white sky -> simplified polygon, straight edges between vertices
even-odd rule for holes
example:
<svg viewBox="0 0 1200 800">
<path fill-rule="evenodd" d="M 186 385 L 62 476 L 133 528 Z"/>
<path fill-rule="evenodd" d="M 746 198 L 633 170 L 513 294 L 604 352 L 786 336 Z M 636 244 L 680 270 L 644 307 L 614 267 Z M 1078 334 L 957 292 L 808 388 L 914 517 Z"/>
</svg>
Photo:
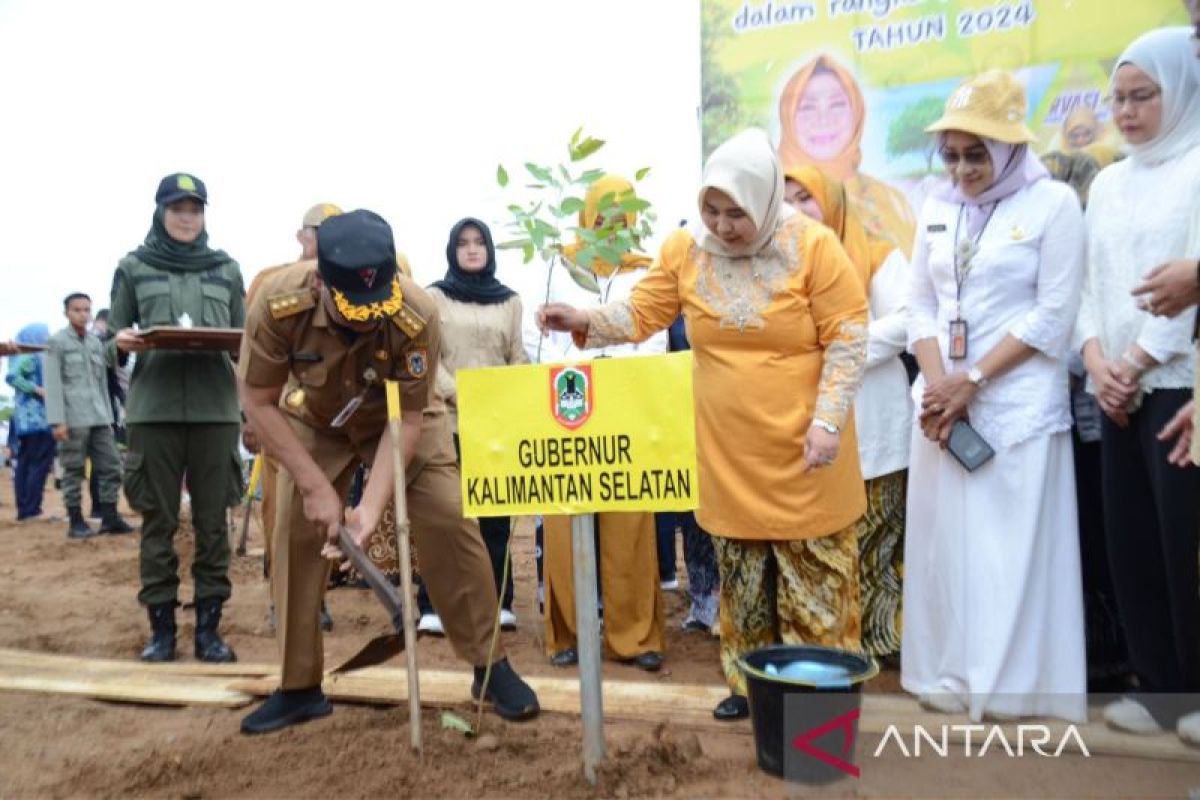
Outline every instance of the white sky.
<svg viewBox="0 0 1200 800">
<path fill-rule="evenodd" d="M 114 266 L 149 230 L 157 181 L 171 171 L 192 171 L 209 186 L 209 242 L 237 258 L 247 279 L 266 266 L 293 260 L 299 252 L 293 235 L 307 206 L 323 201 L 375 210 L 389 220 L 422 285 L 442 276 L 447 231 L 463 215 L 498 222 L 513 197 L 497 188 L 493 174 L 501 161 L 515 177 L 522 162 L 566 160 L 565 143 L 577 125 L 610 143 L 594 158 L 597 166 L 629 175 L 644 165 L 654 169 L 638 190 L 658 207 L 660 239 L 693 210 L 701 163 L 699 125 L 699 4 L 694 0 L 440 0 L 425 2 L 195 0 L 191 2 L 0 0 L 0 339 L 35 320 L 62 327 L 61 298 L 71 290 L 89 292 L 96 308 L 106 307 Z M 501 277 L 519 289 L 528 272 L 511 253 L 501 253 Z M 509 237 L 493 224 L 497 242 Z"/>
</svg>

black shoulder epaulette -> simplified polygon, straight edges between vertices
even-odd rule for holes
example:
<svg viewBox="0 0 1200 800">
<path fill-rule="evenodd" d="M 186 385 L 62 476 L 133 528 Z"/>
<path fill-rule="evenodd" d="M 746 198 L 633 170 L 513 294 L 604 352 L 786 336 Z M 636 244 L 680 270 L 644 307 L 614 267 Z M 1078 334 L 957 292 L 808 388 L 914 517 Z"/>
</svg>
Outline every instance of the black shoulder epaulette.
<svg viewBox="0 0 1200 800">
<path fill-rule="evenodd" d="M 411 339 L 415 339 L 423 330 L 428 323 L 412 306 L 405 302 L 399 310 L 390 317 L 393 323 Z"/>
<path fill-rule="evenodd" d="M 272 295 L 268 298 L 268 306 L 273 319 L 282 319 L 310 309 L 316 305 L 310 289 L 305 288 Z"/>
</svg>

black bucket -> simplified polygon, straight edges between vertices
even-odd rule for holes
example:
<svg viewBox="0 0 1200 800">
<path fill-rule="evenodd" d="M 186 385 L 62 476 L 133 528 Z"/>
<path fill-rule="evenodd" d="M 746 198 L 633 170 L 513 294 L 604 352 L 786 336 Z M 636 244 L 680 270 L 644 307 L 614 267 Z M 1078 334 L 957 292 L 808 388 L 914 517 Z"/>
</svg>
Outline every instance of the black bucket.
<svg viewBox="0 0 1200 800">
<path fill-rule="evenodd" d="M 749 652 L 738 661 L 746 679 L 758 764 L 763 771 L 800 783 L 825 784 L 858 773 L 854 757 L 863 683 L 877 675 L 879 670 L 874 660 L 863 654 L 820 646 L 776 645 Z"/>
</svg>

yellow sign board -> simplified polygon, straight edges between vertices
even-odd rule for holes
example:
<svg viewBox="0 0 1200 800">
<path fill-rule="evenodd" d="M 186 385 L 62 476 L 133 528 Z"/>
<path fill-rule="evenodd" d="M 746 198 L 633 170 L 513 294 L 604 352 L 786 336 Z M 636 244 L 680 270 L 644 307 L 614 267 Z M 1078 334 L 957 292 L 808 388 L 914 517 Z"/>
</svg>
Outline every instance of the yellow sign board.
<svg viewBox="0 0 1200 800">
<path fill-rule="evenodd" d="M 459 370 L 457 377 L 464 513 L 471 517 L 522 514 L 575 514 L 599 511 L 677 511 L 697 508 L 698 496 L 691 352 L 666 355 L 603 359 L 571 364 L 548 364 Z"/>
</svg>

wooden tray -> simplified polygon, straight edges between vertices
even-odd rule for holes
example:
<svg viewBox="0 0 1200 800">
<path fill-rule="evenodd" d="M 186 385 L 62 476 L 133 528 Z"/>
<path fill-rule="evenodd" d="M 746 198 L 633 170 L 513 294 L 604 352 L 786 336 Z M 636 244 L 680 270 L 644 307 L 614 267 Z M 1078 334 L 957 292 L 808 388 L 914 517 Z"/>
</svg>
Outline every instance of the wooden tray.
<svg viewBox="0 0 1200 800">
<path fill-rule="evenodd" d="M 238 352 L 243 331 L 236 328 L 190 328 L 158 326 L 139 331 L 139 335 L 153 349 L 176 350 L 218 351 Z"/>
<path fill-rule="evenodd" d="M 28 344 L 16 343 L 17 350 L 17 354 L 34 353 L 44 352 L 49 348 L 45 345 Z"/>
</svg>

